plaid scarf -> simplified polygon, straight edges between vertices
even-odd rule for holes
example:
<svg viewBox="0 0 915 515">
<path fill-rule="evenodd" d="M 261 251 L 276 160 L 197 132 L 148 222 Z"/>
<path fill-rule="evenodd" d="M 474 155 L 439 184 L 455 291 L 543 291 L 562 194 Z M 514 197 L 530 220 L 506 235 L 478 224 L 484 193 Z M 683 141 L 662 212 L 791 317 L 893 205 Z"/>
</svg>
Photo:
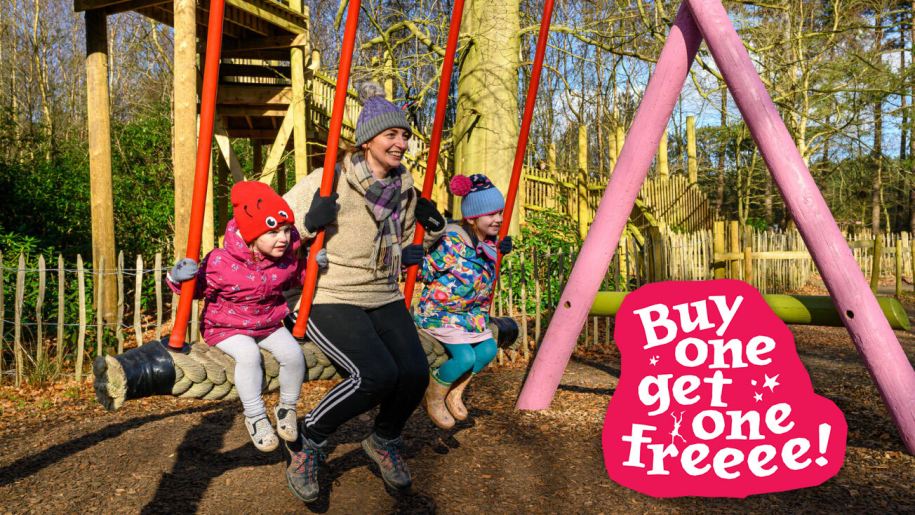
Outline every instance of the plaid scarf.
<svg viewBox="0 0 915 515">
<path fill-rule="evenodd" d="M 387 271 L 389 282 L 395 283 L 401 266 L 401 255 L 402 219 L 410 196 L 401 194 L 402 183 L 401 174 L 405 171 L 402 166 L 391 170 L 385 179 L 375 179 L 362 154 L 351 155 L 352 172 L 345 175 L 351 185 L 364 195 L 366 205 L 378 224 L 378 231 L 375 236 L 373 252 L 370 258 L 370 267 L 376 271 L 383 265 Z"/>
</svg>

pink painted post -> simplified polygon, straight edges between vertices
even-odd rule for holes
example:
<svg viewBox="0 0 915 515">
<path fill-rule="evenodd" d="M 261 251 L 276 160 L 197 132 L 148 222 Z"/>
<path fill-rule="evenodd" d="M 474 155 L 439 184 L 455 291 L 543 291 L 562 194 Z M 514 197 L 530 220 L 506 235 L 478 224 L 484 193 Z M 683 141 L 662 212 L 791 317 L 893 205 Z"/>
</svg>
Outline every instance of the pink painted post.
<svg viewBox="0 0 915 515">
<path fill-rule="evenodd" d="M 517 403 L 519 409 L 547 409 L 556 390 L 600 285 L 601 280 L 608 268 L 633 205 L 646 176 L 702 38 L 685 5 L 681 6 L 628 134 L 613 175 L 596 212 L 594 220 L 567 282 Z"/>
<path fill-rule="evenodd" d="M 909 452 L 915 454 L 915 372 L 877 303 L 832 215 L 758 75 L 720 0 L 687 0 L 690 10 L 763 157 L 772 174 L 829 291 L 843 321 L 878 388 L 900 432 Z"/>
</svg>

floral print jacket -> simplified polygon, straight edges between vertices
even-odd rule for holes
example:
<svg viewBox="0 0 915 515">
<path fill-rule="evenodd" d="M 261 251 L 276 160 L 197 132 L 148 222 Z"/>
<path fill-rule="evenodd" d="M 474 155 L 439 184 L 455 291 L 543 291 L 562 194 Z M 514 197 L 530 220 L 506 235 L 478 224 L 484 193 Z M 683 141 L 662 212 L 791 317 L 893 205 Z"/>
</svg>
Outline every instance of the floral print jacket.
<svg viewBox="0 0 915 515">
<path fill-rule="evenodd" d="M 420 274 L 420 279 L 424 285 L 415 318 L 417 326 L 424 329 L 432 329 L 442 327 L 458 327 L 472 333 L 480 333 L 488 329 L 489 319 L 489 309 L 492 299 L 496 264 L 474 246 L 470 237 L 459 225 L 449 224 L 438 242 L 426 256 Z"/>
</svg>

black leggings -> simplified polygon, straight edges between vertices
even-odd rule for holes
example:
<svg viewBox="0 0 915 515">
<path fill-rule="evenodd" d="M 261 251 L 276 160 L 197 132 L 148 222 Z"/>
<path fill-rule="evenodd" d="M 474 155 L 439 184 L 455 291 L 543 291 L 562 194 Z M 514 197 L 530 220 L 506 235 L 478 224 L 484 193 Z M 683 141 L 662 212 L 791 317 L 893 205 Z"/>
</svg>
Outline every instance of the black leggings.
<svg viewBox="0 0 915 515">
<path fill-rule="evenodd" d="M 429 379 L 428 363 L 413 321 L 402 300 L 373 309 L 366 309 L 344 304 L 320 304 L 312 306 L 306 335 L 325 353 L 345 379 L 328 392 L 325 396 L 303 419 L 304 435 L 318 443 L 322 442 L 342 424 L 380 404 L 380 410 L 374 422 L 374 431 L 380 438 L 391 439 L 399 437 L 406 422 L 423 398 Z"/>
</svg>

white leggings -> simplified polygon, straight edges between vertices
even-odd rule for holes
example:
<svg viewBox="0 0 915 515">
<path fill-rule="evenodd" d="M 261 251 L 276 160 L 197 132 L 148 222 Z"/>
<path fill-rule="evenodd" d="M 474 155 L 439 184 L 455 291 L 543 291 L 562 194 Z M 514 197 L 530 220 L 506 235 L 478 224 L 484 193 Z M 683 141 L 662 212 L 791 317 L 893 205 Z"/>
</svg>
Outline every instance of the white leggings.
<svg viewBox="0 0 915 515">
<path fill-rule="evenodd" d="M 263 386 L 263 373 L 261 356 L 258 346 L 271 353 L 280 364 L 279 378 L 280 390 L 280 403 L 294 407 L 299 399 L 305 372 L 305 360 L 300 346 L 286 328 L 281 328 L 258 341 L 247 335 L 234 335 L 218 343 L 216 347 L 232 357 L 236 361 L 235 372 L 235 385 L 244 409 L 244 416 L 252 418 L 266 414 L 266 410 L 261 394 Z"/>
</svg>

